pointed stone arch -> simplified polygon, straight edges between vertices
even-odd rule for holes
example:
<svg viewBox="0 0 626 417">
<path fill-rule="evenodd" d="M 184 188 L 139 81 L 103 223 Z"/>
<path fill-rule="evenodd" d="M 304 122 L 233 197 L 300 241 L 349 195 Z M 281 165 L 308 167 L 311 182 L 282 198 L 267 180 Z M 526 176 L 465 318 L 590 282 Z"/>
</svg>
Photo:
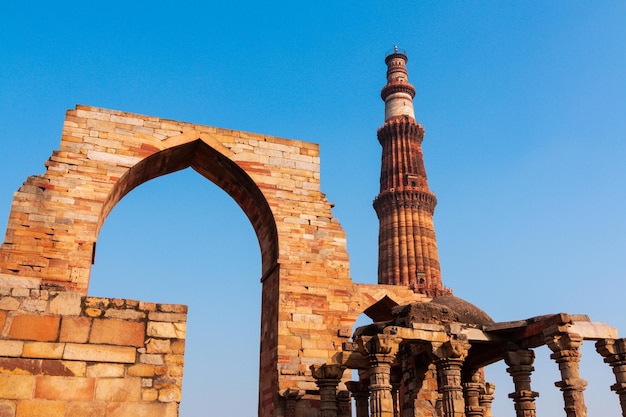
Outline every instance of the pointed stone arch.
<svg viewBox="0 0 626 417">
<path fill-rule="evenodd" d="M 143 159 L 136 164 L 114 183 L 111 191 L 103 203 L 98 225 L 97 234 L 109 213 L 124 196 L 136 187 L 152 179 L 191 167 L 201 175 L 218 186 L 236 201 L 248 218 L 252 225 L 260 245 L 262 261 L 262 276 L 276 266 L 278 255 L 278 238 L 276 224 L 270 207 L 262 192 L 246 172 L 223 154 L 199 138 L 177 144 L 155 153 Z"/>
</svg>

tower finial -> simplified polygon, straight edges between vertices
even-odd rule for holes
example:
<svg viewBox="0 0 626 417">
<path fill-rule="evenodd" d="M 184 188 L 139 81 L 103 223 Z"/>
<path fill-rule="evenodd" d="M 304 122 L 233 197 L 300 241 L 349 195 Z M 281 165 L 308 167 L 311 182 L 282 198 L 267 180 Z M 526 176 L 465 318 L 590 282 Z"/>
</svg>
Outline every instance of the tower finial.
<svg viewBox="0 0 626 417">
<path fill-rule="evenodd" d="M 398 47 L 395 43 L 394 46 L 393 50 L 394 48 L 394 53 L 397 53 L 398 51 Z"/>
</svg>

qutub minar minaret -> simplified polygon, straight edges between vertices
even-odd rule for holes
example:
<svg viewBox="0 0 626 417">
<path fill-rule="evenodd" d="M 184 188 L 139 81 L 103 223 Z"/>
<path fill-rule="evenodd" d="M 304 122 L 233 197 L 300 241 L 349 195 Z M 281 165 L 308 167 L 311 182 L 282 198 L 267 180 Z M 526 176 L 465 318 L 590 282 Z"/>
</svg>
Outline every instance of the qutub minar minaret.
<svg viewBox="0 0 626 417">
<path fill-rule="evenodd" d="M 415 120 L 413 101 L 416 92 L 413 85 L 408 82 L 407 55 L 394 46 L 393 52 L 386 57 L 387 71 L 387 83 L 381 91 L 381 96 L 385 103 L 385 122 L 378 132 L 378 139 L 382 147 L 382 158 L 380 182 L 380 192 L 373 202 L 379 221 L 379 250 L 378 283 L 407 286 L 417 292 L 433 297 L 452 293 L 442 283 L 433 219 L 434 210 L 437 202 L 435 195 L 429 190 L 421 145 L 424 135 L 424 127 Z"/>
</svg>

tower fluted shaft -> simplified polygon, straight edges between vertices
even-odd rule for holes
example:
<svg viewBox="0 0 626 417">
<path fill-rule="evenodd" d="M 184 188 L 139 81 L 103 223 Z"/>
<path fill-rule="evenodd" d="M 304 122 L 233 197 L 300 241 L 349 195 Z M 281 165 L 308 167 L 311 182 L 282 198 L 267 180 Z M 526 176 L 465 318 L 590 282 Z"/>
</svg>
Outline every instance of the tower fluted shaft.
<svg viewBox="0 0 626 417">
<path fill-rule="evenodd" d="M 373 202 L 379 221 L 379 250 L 378 283 L 407 286 L 417 292 L 433 297 L 451 293 L 442 283 L 433 219 L 434 210 L 437 202 L 435 195 L 429 190 L 421 145 L 424 135 L 424 127 L 415 120 L 412 100 L 415 95 L 415 89 L 408 81 L 408 74 L 406 69 L 407 55 L 396 50 L 385 59 L 388 68 L 386 84 L 381 91 L 381 96 L 385 103 L 385 122 L 378 132 L 378 139 L 382 147 L 382 158 L 380 182 L 380 192 Z"/>
</svg>

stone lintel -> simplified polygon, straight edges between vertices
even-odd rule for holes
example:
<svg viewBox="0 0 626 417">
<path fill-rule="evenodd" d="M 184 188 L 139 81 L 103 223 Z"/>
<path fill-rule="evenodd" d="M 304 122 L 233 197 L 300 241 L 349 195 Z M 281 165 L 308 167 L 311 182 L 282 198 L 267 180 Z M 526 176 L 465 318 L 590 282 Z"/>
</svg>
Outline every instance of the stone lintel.
<svg viewBox="0 0 626 417">
<path fill-rule="evenodd" d="M 593 340 L 614 339 L 618 339 L 618 333 L 616 328 L 601 322 L 575 322 L 569 327 L 569 331 L 581 335 L 586 340 Z"/>
</svg>

